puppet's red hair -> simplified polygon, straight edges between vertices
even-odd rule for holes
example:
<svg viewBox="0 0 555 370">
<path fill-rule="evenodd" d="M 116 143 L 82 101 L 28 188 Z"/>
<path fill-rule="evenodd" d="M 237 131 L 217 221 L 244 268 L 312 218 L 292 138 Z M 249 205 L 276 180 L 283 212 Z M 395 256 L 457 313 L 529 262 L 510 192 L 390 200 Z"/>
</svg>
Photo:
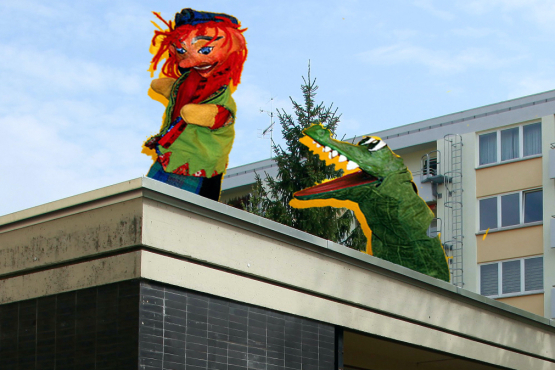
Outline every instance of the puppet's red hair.
<svg viewBox="0 0 555 370">
<path fill-rule="evenodd" d="M 247 56 L 246 42 L 242 34 L 247 29 L 239 29 L 240 25 L 232 22 L 229 18 L 223 17 L 216 17 L 219 21 L 212 21 L 191 25 L 187 24 L 174 28 L 173 22 L 168 22 L 163 19 L 160 14 L 153 12 L 169 29 L 165 31 L 159 30 L 155 30 L 151 45 L 156 46 L 158 42 L 160 45 L 151 61 L 151 71 L 156 70 L 158 65 L 166 52 L 168 56 L 161 69 L 162 73 L 168 77 L 179 78 L 181 73 L 178 68 L 177 57 L 170 50 L 170 45 L 180 45 L 180 40 L 187 37 L 194 30 L 198 30 L 202 33 L 208 28 L 216 28 L 216 36 L 209 42 L 212 42 L 221 34 L 225 35 L 225 40 L 222 46 L 228 45 L 230 51 L 236 39 L 240 43 L 238 51 L 232 53 L 227 60 L 221 67 L 219 72 L 210 85 L 215 84 L 231 79 L 235 86 L 239 84 L 244 62 Z M 232 37 L 232 33 L 236 33 L 238 37 Z"/>
</svg>

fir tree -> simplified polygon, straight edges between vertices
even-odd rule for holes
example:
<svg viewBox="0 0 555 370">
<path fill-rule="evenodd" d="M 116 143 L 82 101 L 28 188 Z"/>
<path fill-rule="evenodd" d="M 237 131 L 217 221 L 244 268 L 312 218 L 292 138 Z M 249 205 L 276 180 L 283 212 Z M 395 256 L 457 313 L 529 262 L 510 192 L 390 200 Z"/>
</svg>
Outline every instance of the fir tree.
<svg viewBox="0 0 555 370">
<path fill-rule="evenodd" d="M 341 176 L 341 172 L 327 166 L 298 141 L 303 136 L 302 130 L 315 123 L 320 123 L 335 133 L 340 117 L 332 104 L 326 107 L 323 102 L 316 104 L 315 99 L 317 88 L 316 79 L 311 79 L 309 63 L 307 78 L 303 77 L 301 88 L 304 100 L 302 105 L 290 98 L 294 111 L 294 115 L 289 114 L 283 109 L 276 112 L 286 144 L 286 149 L 273 143 L 274 158 L 278 167 L 278 174 L 276 178 L 266 176 L 264 184 L 258 173 L 252 195 L 245 207 L 247 211 L 326 239 L 341 243 L 357 250 L 365 250 L 366 240 L 359 226 L 353 230 L 352 226 L 356 221 L 352 212 L 348 210 L 329 207 L 296 209 L 289 205 L 293 193 L 321 182 L 326 179 L 335 178 Z"/>
</svg>

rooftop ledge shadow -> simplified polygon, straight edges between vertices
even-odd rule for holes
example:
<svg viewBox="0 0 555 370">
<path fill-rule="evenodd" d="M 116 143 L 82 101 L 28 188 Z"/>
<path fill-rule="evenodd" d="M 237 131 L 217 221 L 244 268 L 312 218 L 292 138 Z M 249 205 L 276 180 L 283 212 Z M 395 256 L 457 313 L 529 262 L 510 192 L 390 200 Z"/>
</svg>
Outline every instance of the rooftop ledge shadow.
<svg viewBox="0 0 555 370">
<path fill-rule="evenodd" d="M 511 336 L 511 330 L 528 335 L 535 332 L 530 339 L 555 342 L 555 323 L 551 320 L 519 309 L 380 259 L 226 205 L 199 196 L 151 179 L 142 177 L 0 217 L 0 287 L 3 281 L 48 269 L 55 269 L 57 265 L 74 264 L 118 254 L 145 252 L 218 270 L 338 303 L 465 337 L 475 337 L 480 341 L 545 358 L 555 358 L 555 345 L 547 344 L 541 354 L 524 342 L 519 344 L 518 339 L 504 339 L 506 343 L 497 343 L 497 338 Z M 55 253 L 43 260 L 33 258 L 32 243 L 40 244 L 40 233 L 54 226 L 60 228 L 61 223 L 103 233 L 103 225 L 111 225 L 110 248 L 98 248 L 98 244 L 81 248 L 80 254 L 62 251 L 50 241 L 50 247 Z M 216 238 L 216 232 L 234 236 L 233 246 L 227 249 L 219 248 L 217 254 L 212 252 L 206 239 Z M 494 320 L 499 333 L 492 334 L 478 324 L 466 331 L 464 321 L 469 319 Z M 194 225 L 203 225 L 202 236 L 190 243 L 191 235 L 195 235 Z M 30 238 L 29 230 L 38 236 L 25 245 L 16 241 Z M 67 244 L 86 243 L 87 234 Z M 303 263 L 310 264 L 312 271 L 298 270 Z M 164 239 L 164 230 L 174 234 L 171 239 Z M 349 289 L 350 284 L 358 292 L 356 297 Z M 257 242 L 264 248 L 265 252 L 259 252 Z M 188 221 L 175 228 L 175 222 Z M 425 303 L 428 307 L 420 309 L 417 305 Z M 289 261 L 284 256 L 296 257 Z M 341 279 L 349 280 L 334 284 Z"/>
</svg>

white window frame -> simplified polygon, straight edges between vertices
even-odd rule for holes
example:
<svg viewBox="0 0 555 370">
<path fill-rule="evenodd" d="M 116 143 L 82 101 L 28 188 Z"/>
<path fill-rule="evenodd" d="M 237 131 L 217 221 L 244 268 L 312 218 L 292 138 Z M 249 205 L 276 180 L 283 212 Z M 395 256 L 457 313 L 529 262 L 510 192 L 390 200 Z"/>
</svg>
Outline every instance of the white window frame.
<svg viewBox="0 0 555 370">
<path fill-rule="evenodd" d="M 541 128 L 541 121 L 536 121 L 529 123 L 511 126 L 506 127 L 481 133 L 478 135 L 477 146 L 478 154 L 476 158 L 477 162 L 477 167 L 484 167 L 507 163 L 524 159 L 534 158 L 542 156 L 542 153 L 524 156 L 524 138 L 523 134 L 524 132 L 523 127 L 539 123 Z M 502 161 L 501 158 L 502 149 L 501 146 L 501 131 L 509 130 L 510 129 L 514 129 L 515 127 L 519 127 L 519 154 L 517 158 L 508 159 Z M 480 164 L 480 136 L 493 133 L 494 131 L 496 134 L 496 144 L 497 148 L 496 155 L 496 161 L 485 164 Z"/>
<path fill-rule="evenodd" d="M 487 231 L 480 228 L 481 223 L 480 212 L 481 210 L 480 205 L 480 201 L 488 199 L 496 198 L 497 200 L 496 207 L 497 205 L 497 227 L 489 229 L 496 230 L 509 229 L 523 225 L 535 225 L 539 223 L 543 223 L 543 219 L 539 221 L 534 221 L 526 223 L 524 221 L 525 206 L 524 201 L 524 194 L 539 191 L 543 192 L 543 188 L 539 187 L 541 188 L 536 188 L 523 190 L 515 192 L 504 193 L 493 196 L 484 197 L 478 199 L 478 229 L 480 232 Z M 514 225 L 506 226 L 502 226 L 502 208 L 501 196 L 511 195 L 512 194 L 519 194 L 519 223 Z"/>
<path fill-rule="evenodd" d="M 545 285 L 544 289 L 532 290 L 528 291 L 524 290 L 525 288 L 525 260 L 534 258 L 545 257 L 542 255 L 533 256 L 522 258 L 517 258 L 479 264 L 478 268 L 479 272 L 479 277 L 478 288 L 481 289 L 481 281 L 482 277 L 481 270 L 481 266 L 497 264 L 498 266 L 498 275 L 497 279 L 498 295 L 488 295 L 485 297 L 494 298 L 502 298 L 518 296 L 538 294 L 544 293 Z M 503 294 L 502 291 L 502 275 L 503 263 L 506 262 L 517 261 L 518 259 L 520 262 L 520 280 L 521 292 L 514 292 Z M 545 268 L 543 271 L 542 278 L 545 276 Z M 481 290 L 479 293 L 481 294 Z"/>
</svg>

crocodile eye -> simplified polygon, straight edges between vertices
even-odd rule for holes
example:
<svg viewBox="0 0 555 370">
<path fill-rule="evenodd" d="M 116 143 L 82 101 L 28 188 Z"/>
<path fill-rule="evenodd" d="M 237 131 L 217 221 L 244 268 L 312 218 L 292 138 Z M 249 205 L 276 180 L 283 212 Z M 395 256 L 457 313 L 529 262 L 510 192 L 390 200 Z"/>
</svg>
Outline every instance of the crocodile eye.
<svg viewBox="0 0 555 370">
<path fill-rule="evenodd" d="M 379 139 L 380 138 L 369 137 L 365 137 L 357 144 L 360 145 L 365 145 L 368 147 L 368 151 L 372 151 L 370 152 L 376 151 L 386 146 L 385 142 Z"/>
<path fill-rule="evenodd" d="M 358 143 L 358 145 L 368 145 L 374 143 L 374 144 L 378 141 L 372 137 L 363 137 Z"/>
<path fill-rule="evenodd" d="M 198 52 L 200 54 L 206 55 L 210 54 L 213 48 L 214 47 L 209 46 L 205 46 L 205 47 L 200 48 Z"/>
<path fill-rule="evenodd" d="M 376 151 L 386 146 L 386 143 L 380 140 L 376 144 L 372 146 L 372 148 L 369 147 L 368 150 L 371 151 Z"/>
</svg>

